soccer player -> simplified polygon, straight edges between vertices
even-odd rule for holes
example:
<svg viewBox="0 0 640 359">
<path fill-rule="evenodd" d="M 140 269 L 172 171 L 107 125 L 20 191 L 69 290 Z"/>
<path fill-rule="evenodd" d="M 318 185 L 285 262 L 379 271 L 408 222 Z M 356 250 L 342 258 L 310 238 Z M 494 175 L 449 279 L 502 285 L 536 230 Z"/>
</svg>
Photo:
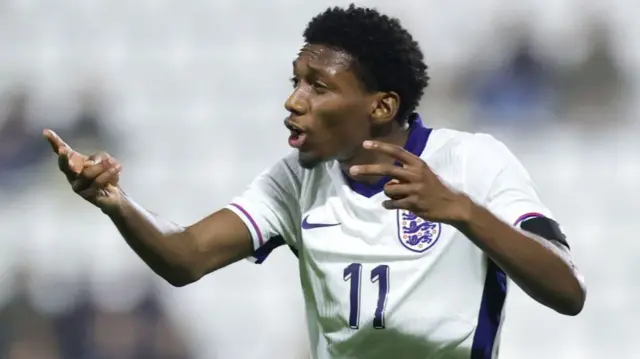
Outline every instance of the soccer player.
<svg viewBox="0 0 640 359">
<path fill-rule="evenodd" d="M 284 105 L 291 115 L 283 122 L 290 131 L 289 144 L 296 150 L 257 177 L 247 190 L 222 209 L 186 228 L 175 225 L 142 208 L 117 186 L 121 164 L 104 152 L 88 156 L 75 152 L 52 131 L 45 132 L 74 191 L 108 215 L 130 246 L 156 273 L 175 286 L 184 286 L 247 256 L 260 264 L 276 246 L 287 244 L 298 257 L 312 351 L 315 358 L 461 358 L 484 359 L 497 357 L 500 326 L 507 287 L 507 276 L 537 301 L 565 315 L 577 315 L 583 307 L 586 289 L 571 260 L 568 243 L 548 208 L 540 202 L 529 174 L 504 145 L 489 135 L 428 128 L 414 111 L 429 80 L 420 47 L 398 21 L 374 10 L 352 6 L 345 8 L 330 8 L 312 19 L 304 32 L 305 43 L 293 64 L 293 91 Z"/>
</svg>

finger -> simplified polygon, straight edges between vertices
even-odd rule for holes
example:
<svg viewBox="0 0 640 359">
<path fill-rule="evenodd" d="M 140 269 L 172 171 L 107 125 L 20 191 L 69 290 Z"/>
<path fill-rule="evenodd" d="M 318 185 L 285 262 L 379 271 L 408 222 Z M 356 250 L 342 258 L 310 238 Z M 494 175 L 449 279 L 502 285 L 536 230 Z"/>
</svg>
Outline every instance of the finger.
<svg viewBox="0 0 640 359">
<path fill-rule="evenodd" d="M 415 193 L 417 189 L 416 185 L 412 183 L 398 184 L 389 184 L 389 183 L 384 186 L 384 191 L 385 195 L 392 199 L 400 199 L 411 195 Z"/>
<path fill-rule="evenodd" d="M 389 164 L 373 164 L 371 165 L 358 165 L 350 167 L 350 174 L 354 176 L 388 176 L 403 182 L 412 182 L 419 178 L 411 169 Z"/>
<path fill-rule="evenodd" d="M 51 146 L 53 151 L 57 154 L 59 154 L 59 150 L 62 148 L 69 148 L 70 150 L 70 146 L 63 141 L 55 132 L 49 129 L 45 129 L 43 132 L 44 137 L 45 137 Z"/>
<path fill-rule="evenodd" d="M 58 164 L 60 169 L 67 177 L 76 175 L 80 172 L 74 164 L 71 159 L 73 155 L 73 151 L 67 147 L 61 147 L 58 151 Z"/>
<path fill-rule="evenodd" d="M 111 167 L 117 164 L 117 161 L 107 153 L 103 152 L 97 152 L 87 157 L 83 164 L 83 173 L 86 169 L 95 168 L 93 167 L 99 168 L 99 165 Z"/>
<path fill-rule="evenodd" d="M 80 179 L 91 181 L 93 180 L 106 171 L 116 166 L 117 164 L 116 160 L 110 157 L 104 158 L 99 156 L 94 159 L 90 159 L 85 162 L 84 167 L 82 171 L 79 176 Z"/>
<path fill-rule="evenodd" d="M 95 181 L 98 177 L 108 172 L 116 166 L 115 160 L 103 160 L 89 167 L 85 167 L 79 175 L 73 180 L 72 185 L 73 190 L 78 193 L 90 187 Z"/>
<path fill-rule="evenodd" d="M 81 172 L 86 156 L 83 155 L 75 151 L 53 131 L 46 128 L 43 132 L 44 137 L 47 139 L 53 150 L 59 156 L 58 160 L 59 168 L 69 178 Z"/>
<path fill-rule="evenodd" d="M 108 169 L 108 170 L 102 173 L 98 176 L 95 179 L 92 183 L 91 187 L 98 189 L 104 188 L 110 184 L 115 186 L 118 182 L 122 167 L 122 164 L 116 164 Z"/>
<path fill-rule="evenodd" d="M 92 194 L 96 194 L 96 191 L 104 189 L 110 185 L 117 186 L 121 172 L 122 166 L 118 164 L 101 174 L 93 181 L 89 187 L 80 192 L 81 196 L 86 193 Z"/>
<path fill-rule="evenodd" d="M 117 186 L 117 185 L 121 171 L 121 165 L 116 165 L 103 173 L 94 180 L 89 187 L 77 192 L 80 196 L 94 203 L 96 195 L 100 190 L 104 189 L 110 185 Z"/>
<path fill-rule="evenodd" d="M 391 210 L 401 209 L 408 210 L 412 210 L 414 206 L 414 200 L 413 196 L 403 197 L 405 198 L 396 199 L 392 199 L 386 200 L 382 202 L 382 206 L 386 209 Z"/>
<path fill-rule="evenodd" d="M 60 148 L 58 163 L 60 168 L 66 175 L 76 176 L 81 173 L 84 167 L 88 157 L 82 154 L 67 147 Z"/>
<path fill-rule="evenodd" d="M 418 157 L 399 146 L 387 143 L 376 141 L 364 141 L 363 146 L 366 149 L 371 150 L 385 154 L 395 159 L 404 165 L 418 165 L 424 162 Z"/>
</svg>

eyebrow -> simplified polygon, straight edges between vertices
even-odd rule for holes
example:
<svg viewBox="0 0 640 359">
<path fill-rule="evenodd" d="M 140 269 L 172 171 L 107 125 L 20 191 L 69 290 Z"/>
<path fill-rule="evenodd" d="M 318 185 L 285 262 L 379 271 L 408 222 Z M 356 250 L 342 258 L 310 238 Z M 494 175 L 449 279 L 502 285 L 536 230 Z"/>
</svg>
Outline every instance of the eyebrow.
<svg viewBox="0 0 640 359">
<path fill-rule="evenodd" d="M 309 72 L 321 74 L 325 74 L 325 72 L 321 67 L 314 65 L 310 63 L 307 63 L 307 67 L 312 71 Z M 296 66 L 298 62 L 298 59 L 292 61 L 292 65 L 295 71 Z"/>
</svg>

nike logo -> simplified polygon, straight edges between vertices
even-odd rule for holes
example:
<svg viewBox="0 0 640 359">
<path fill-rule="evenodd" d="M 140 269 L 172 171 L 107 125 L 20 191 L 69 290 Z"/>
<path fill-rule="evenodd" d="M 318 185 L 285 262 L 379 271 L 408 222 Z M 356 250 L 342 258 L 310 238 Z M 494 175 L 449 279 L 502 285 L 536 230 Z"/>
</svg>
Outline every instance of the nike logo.
<svg viewBox="0 0 640 359">
<path fill-rule="evenodd" d="M 303 220 L 301 225 L 302 229 L 308 230 L 311 229 L 329 227 L 337 226 L 341 224 L 339 223 L 309 223 L 308 220 L 309 215 L 307 215 Z"/>
</svg>

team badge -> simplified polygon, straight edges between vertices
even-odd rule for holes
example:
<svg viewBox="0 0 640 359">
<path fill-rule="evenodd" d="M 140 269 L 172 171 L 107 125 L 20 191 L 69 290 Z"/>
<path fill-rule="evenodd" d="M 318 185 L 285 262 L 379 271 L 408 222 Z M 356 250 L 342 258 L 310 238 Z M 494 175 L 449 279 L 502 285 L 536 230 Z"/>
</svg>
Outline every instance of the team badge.
<svg viewBox="0 0 640 359">
<path fill-rule="evenodd" d="M 424 252 L 433 246 L 439 238 L 441 231 L 441 223 L 427 221 L 408 211 L 404 210 L 397 210 L 398 230 L 398 236 L 401 243 L 408 249 L 415 252 Z"/>
</svg>

